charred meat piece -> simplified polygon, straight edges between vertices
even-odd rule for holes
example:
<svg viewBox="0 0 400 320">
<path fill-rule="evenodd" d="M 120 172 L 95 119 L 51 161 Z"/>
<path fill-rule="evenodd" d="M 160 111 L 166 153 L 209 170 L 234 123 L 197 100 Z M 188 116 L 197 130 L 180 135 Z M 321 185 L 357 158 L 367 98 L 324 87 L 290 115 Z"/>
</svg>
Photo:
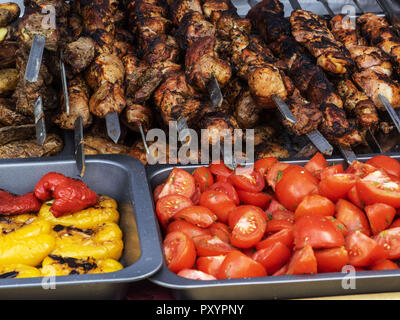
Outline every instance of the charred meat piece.
<svg viewBox="0 0 400 320">
<path fill-rule="evenodd" d="M 0 4 L 0 27 L 5 27 L 7 26 L 16 20 L 17 20 L 20 14 L 20 7 L 15 3 L 11 2 L 8 2 Z"/>
<path fill-rule="evenodd" d="M 203 11 L 202 10 L 201 1 L 199 0 L 179 0 L 175 1 L 170 1 L 169 6 L 170 4 L 170 10 L 173 21 L 176 25 L 180 25 L 183 23 L 182 20 L 187 13 L 190 12 L 198 13 L 202 15 Z"/>
<path fill-rule="evenodd" d="M 130 152 L 129 147 L 120 144 L 116 144 L 108 139 L 95 136 L 92 136 L 89 135 L 85 136 L 84 141 L 85 152 L 86 154 L 86 149 L 87 147 L 89 152 L 91 150 L 95 150 L 98 152 L 95 154 L 127 154 Z M 92 154 L 94 153 L 89 153 Z"/>
<path fill-rule="evenodd" d="M 1 124 L 5 126 L 13 126 L 25 124 L 32 123 L 34 119 L 32 117 L 28 117 L 19 113 L 15 111 L 16 105 L 15 107 L 15 102 L 10 99 L 0 98 L 0 124 Z"/>
<path fill-rule="evenodd" d="M 90 112 L 98 117 L 103 118 L 108 114 L 114 112 L 121 113 L 126 106 L 125 94 L 121 84 L 119 83 L 113 83 L 106 81 L 101 84 L 101 85 L 94 93 L 91 97 L 89 102 L 89 106 Z"/>
<path fill-rule="evenodd" d="M 147 131 L 150 129 L 152 122 L 152 109 L 144 105 L 134 104 L 128 104 L 125 110 L 125 117 L 127 125 L 132 131 L 140 132 L 140 125 L 143 129 L 145 133 Z"/>
<path fill-rule="evenodd" d="M 15 125 L 5 126 L 1 128 L 0 129 L 0 146 L 2 146 L 14 141 L 28 140 L 35 136 L 35 125 L 33 124 L 23 124 L 19 125 Z"/>
<path fill-rule="evenodd" d="M 68 43 L 66 47 L 63 52 L 63 57 L 64 61 L 70 65 L 74 73 L 79 73 L 86 69 L 91 63 L 95 56 L 95 43 L 93 39 L 89 37 L 80 37 L 75 41 Z"/>
<path fill-rule="evenodd" d="M 259 121 L 261 116 L 262 108 L 257 105 L 251 95 L 250 91 L 246 90 L 246 91 L 241 92 L 235 102 L 234 107 L 234 115 L 238 123 L 241 128 L 254 128 Z"/>
<path fill-rule="evenodd" d="M 4 69 L 0 69 L 0 97 L 8 96 L 11 93 L 16 89 L 19 79 L 19 74 L 17 69 L 13 68 L 8 68 Z"/>
</svg>

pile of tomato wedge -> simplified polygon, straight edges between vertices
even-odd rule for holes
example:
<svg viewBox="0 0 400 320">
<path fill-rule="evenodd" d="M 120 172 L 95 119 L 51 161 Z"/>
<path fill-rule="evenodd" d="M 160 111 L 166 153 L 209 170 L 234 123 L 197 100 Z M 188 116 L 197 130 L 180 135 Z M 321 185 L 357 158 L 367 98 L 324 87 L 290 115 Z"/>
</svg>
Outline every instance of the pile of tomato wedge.
<svg viewBox="0 0 400 320">
<path fill-rule="evenodd" d="M 311 274 L 326 272 L 340 272 L 344 266 L 351 265 L 357 270 L 376 270 L 399 269 L 397 262 L 400 257 L 400 163 L 395 159 L 382 155 L 373 158 L 364 163 L 356 161 L 345 169 L 342 164 L 329 164 L 321 154 L 317 153 L 304 167 L 294 164 L 283 163 L 272 157 L 259 160 L 250 168 L 239 168 L 233 171 L 220 162 L 197 168 L 191 173 L 179 168 L 174 168 L 165 182 L 154 189 L 154 197 L 157 215 L 164 234 L 163 249 L 168 269 L 185 278 L 200 280 L 211 280 L 286 275 Z"/>
</svg>

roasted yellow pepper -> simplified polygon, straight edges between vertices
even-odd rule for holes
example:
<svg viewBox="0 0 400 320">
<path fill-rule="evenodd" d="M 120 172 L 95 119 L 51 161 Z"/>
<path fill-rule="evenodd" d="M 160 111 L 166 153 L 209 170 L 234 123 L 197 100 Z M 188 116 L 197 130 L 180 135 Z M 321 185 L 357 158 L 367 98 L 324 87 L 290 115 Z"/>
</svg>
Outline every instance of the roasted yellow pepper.
<svg viewBox="0 0 400 320">
<path fill-rule="evenodd" d="M 43 260 L 42 265 L 41 272 L 43 276 L 56 276 L 76 274 L 87 274 L 104 273 L 117 271 L 123 269 L 123 266 L 117 261 L 113 259 L 95 259 L 91 258 L 85 259 L 65 258 L 58 256 L 50 255 Z"/>
<path fill-rule="evenodd" d="M 2 235 L 6 235 L 10 238 L 17 239 L 22 239 L 28 237 L 36 236 L 42 234 L 49 234 L 51 230 L 52 225 L 48 222 L 32 214 L 24 214 L 7 217 L 0 217 L 0 232 Z M 1 235 L 0 240 L 1 242 Z"/>
<path fill-rule="evenodd" d="M 26 265 L 20 264 L 13 264 L 15 265 L 10 265 L 0 266 L 0 278 L 24 278 L 37 277 L 41 277 L 42 275 L 40 270 L 34 267 Z"/>
<path fill-rule="evenodd" d="M 81 259 L 86 258 L 104 259 L 108 258 L 115 259 L 119 259 L 121 256 L 123 248 L 122 231 L 116 223 L 111 222 L 107 222 L 102 225 L 88 229 L 80 229 L 72 227 L 58 225 L 53 228 L 53 233 L 56 239 L 56 244 L 54 250 L 52 251 L 52 255 L 58 255 L 64 257 L 68 257 Z"/>
<path fill-rule="evenodd" d="M 93 207 L 64 216 L 57 218 L 50 212 L 51 205 L 44 203 L 41 208 L 38 216 L 54 225 L 72 226 L 76 228 L 87 229 L 97 226 L 101 225 L 107 222 L 111 222 L 118 223 L 119 219 L 119 213 L 117 209 L 117 205 L 116 201 L 110 198 L 105 196 L 101 196 L 98 204 Z"/>
</svg>

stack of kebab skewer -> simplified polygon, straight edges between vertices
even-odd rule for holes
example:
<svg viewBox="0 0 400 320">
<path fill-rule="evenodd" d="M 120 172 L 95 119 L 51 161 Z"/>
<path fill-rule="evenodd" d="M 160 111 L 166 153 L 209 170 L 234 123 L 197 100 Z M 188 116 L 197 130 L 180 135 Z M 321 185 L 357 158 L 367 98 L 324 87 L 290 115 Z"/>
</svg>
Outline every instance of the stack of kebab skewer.
<svg viewBox="0 0 400 320">
<path fill-rule="evenodd" d="M 40 94 L 43 98 L 44 104 L 49 111 L 47 121 L 51 125 L 51 113 L 57 106 L 56 92 L 52 85 L 53 76 L 47 67 L 46 63 L 42 63 L 38 81 L 34 83 L 30 83 L 24 79 L 24 75 L 30 48 L 34 34 L 42 30 L 41 25 L 43 17 L 40 6 L 34 1 L 26 1 L 26 7 L 24 17 L 19 20 L 17 26 L 14 26 L 20 15 L 20 7 L 14 3 L 8 3 L 0 4 L 0 83 L 0 158 L 20 158 L 50 156 L 61 152 L 63 148 L 63 140 L 58 133 L 49 133 L 43 145 L 37 145 L 35 137 L 35 131 L 33 107 L 36 99 Z M 50 58 L 51 52 L 56 50 L 56 30 L 42 31 L 48 33 L 50 39 L 44 55 L 46 60 Z M 45 5 L 45 0 L 40 2 Z"/>
</svg>

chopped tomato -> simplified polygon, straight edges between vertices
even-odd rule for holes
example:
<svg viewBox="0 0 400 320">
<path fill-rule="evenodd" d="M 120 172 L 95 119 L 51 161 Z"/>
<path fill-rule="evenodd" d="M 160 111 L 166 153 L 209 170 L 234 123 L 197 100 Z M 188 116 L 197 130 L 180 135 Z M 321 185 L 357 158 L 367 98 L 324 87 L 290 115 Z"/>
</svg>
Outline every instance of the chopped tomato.
<svg viewBox="0 0 400 320">
<path fill-rule="evenodd" d="M 214 222 L 207 230 L 211 233 L 211 235 L 219 237 L 219 238 L 225 242 L 230 243 L 231 241 L 231 232 L 230 228 L 226 225 L 222 223 L 218 222 Z"/>
<path fill-rule="evenodd" d="M 397 218 L 397 219 L 393 221 L 393 222 L 390 226 L 390 228 L 395 228 L 400 227 L 400 218 Z"/>
<path fill-rule="evenodd" d="M 241 202 L 245 204 L 254 205 L 259 207 L 263 209 L 266 209 L 272 198 L 272 196 L 268 194 L 263 192 L 255 193 L 241 190 L 237 190 L 237 193 Z"/>
<path fill-rule="evenodd" d="M 274 211 L 270 216 L 272 217 L 272 220 L 282 220 L 294 223 L 294 215 L 291 211 L 285 210 L 276 210 L 278 211 Z"/>
<path fill-rule="evenodd" d="M 269 215 L 276 211 L 286 211 L 290 212 L 284 206 L 274 199 L 272 199 L 266 211 L 267 214 Z"/>
<path fill-rule="evenodd" d="M 264 178 L 266 180 L 267 175 L 269 171 L 274 164 L 278 162 L 278 159 L 274 157 L 265 157 L 267 158 L 260 159 L 255 162 L 254 165 L 255 170 L 259 172 Z"/>
<path fill-rule="evenodd" d="M 265 181 L 262 175 L 257 171 L 250 169 L 239 169 L 235 171 L 241 173 L 236 173 L 231 175 L 227 180 L 232 183 L 237 189 L 250 192 L 256 193 L 260 192 L 264 189 L 265 185 Z"/>
<path fill-rule="evenodd" d="M 359 231 L 351 231 L 346 237 L 345 247 L 348 252 L 349 256 L 349 264 L 358 267 L 367 267 L 372 265 L 379 261 L 387 258 L 388 256 L 384 249 L 378 242 Z"/>
<path fill-rule="evenodd" d="M 200 191 L 203 192 L 208 189 L 208 187 L 212 185 L 214 183 L 214 179 L 212 174 L 209 168 L 203 166 L 196 168 L 193 172 L 193 176 L 195 180 L 197 185 L 200 187 Z"/>
<path fill-rule="evenodd" d="M 266 178 L 267 184 L 275 191 L 276 184 L 280 181 L 283 175 L 283 171 L 289 167 L 291 166 L 291 165 L 287 163 L 277 162 L 276 163 L 272 165 L 272 166 L 268 172 Z"/>
<path fill-rule="evenodd" d="M 336 174 L 344 173 L 343 165 L 341 164 L 336 164 L 324 168 L 321 172 L 320 176 L 320 180 L 324 179 L 328 176 Z"/>
<path fill-rule="evenodd" d="M 368 164 L 369 163 L 363 163 L 359 161 L 355 160 L 357 161 L 353 161 L 351 165 L 346 169 L 346 173 L 350 173 L 360 178 L 362 178 L 371 173 L 375 171 L 376 171 L 377 168 Z"/>
<path fill-rule="evenodd" d="M 294 237 L 294 243 L 296 248 L 300 249 L 309 244 L 312 248 L 318 249 L 323 248 L 330 248 L 343 246 L 345 242 L 343 235 L 339 229 L 331 220 L 326 217 L 320 216 L 313 215 L 302 217 L 296 220 L 293 231 Z"/>
<path fill-rule="evenodd" d="M 310 245 L 306 245 L 301 249 L 297 250 L 292 256 L 288 264 L 287 275 L 313 274 L 317 274 L 317 261 L 312 248 Z"/>
<path fill-rule="evenodd" d="M 169 195 L 176 195 L 176 194 L 184 196 L 190 199 L 194 194 L 196 190 L 195 181 L 194 177 L 189 173 L 182 169 L 178 168 L 173 168 L 162 189 L 159 195 L 160 198 Z"/>
<path fill-rule="evenodd" d="M 321 174 L 322 170 L 328 166 L 328 163 L 325 158 L 321 153 L 317 152 L 307 163 L 304 167 L 307 170 L 319 179 Z"/>
<path fill-rule="evenodd" d="M 279 269 L 279 270 L 272 274 L 272 276 L 278 276 L 287 275 L 288 265 L 289 264 L 286 264 Z"/>
<path fill-rule="evenodd" d="M 210 191 L 214 190 L 219 191 L 221 191 L 227 194 L 228 197 L 232 200 L 233 200 L 236 205 L 239 205 L 240 203 L 239 197 L 237 192 L 233 185 L 227 182 L 216 182 L 207 189 Z"/>
<path fill-rule="evenodd" d="M 339 201 L 337 200 L 346 198 L 347 194 L 352 187 L 356 184 L 356 175 L 348 173 L 342 174 L 336 174 L 327 176 L 322 180 L 320 182 L 318 188 L 319 194 L 328 198 L 334 202 Z"/>
<path fill-rule="evenodd" d="M 359 196 L 358 191 L 356 185 L 354 185 L 349 191 L 347 194 L 347 198 L 355 205 L 360 208 L 363 209 L 365 205 L 361 200 Z"/>
<path fill-rule="evenodd" d="M 218 276 L 218 272 L 222 263 L 227 255 L 219 255 L 217 256 L 210 256 L 200 257 L 198 258 L 196 263 L 197 267 L 199 270 L 216 277 Z"/>
<path fill-rule="evenodd" d="M 203 206 L 208 208 L 216 214 L 218 218 L 218 221 L 225 223 L 228 221 L 229 213 L 236 208 L 234 201 L 230 198 L 228 196 L 225 192 L 221 191 L 213 190 L 208 190 L 201 195 L 199 205 Z"/>
<path fill-rule="evenodd" d="M 259 250 L 268 247 L 271 243 L 280 242 L 288 247 L 288 248 L 292 248 L 294 240 L 293 229 L 294 228 L 287 228 L 279 231 L 269 236 L 256 244 L 256 249 Z"/>
<path fill-rule="evenodd" d="M 182 220 L 177 220 L 170 223 L 169 222 L 167 229 L 167 233 L 178 231 L 185 233 L 187 235 L 192 238 L 198 236 L 203 235 L 207 235 L 211 234 L 209 230 L 207 229 L 201 228 L 190 223 Z"/>
<path fill-rule="evenodd" d="M 344 224 L 344 223 L 332 216 L 327 216 L 326 218 L 332 221 L 339 229 L 343 235 L 344 236 L 346 236 L 348 233 L 347 227 Z"/>
<path fill-rule="evenodd" d="M 399 266 L 394 262 L 390 260 L 386 259 L 378 262 L 368 269 L 371 270 L 392 270 L 399 269 Z"/>
<path fill-rule="evenodd" d="M 218 279 L 230 279 L 241 278 L 260 277 L 267 276 L 267 273 L 264 267 L 258 262 L 250 258 L 243 253 L 236 250 L 228 253 L 226 257 L 222 263 L 218 273 Z"/>
<path fill-rule="evenodd" d="M 171 271 L 176 273 L 184 269 L 192 268 L 195 263 L 196 259 L 196 251 L 194 243 L 192 239 L 183 232 L 176 231 L 167 234 L 164 240 L 163 245 L 163 249 L 166 261 L 168 267 Z"/>
<path fill-rule="evenodd" d="M 393 220 L 396 214 L 396 210 L 392 207 L 388 205 L 381 203 L 375 203 L 377 204 L 370 205 L 365 207 L 365 211 L 369 221 L 373 235 L 375 235 L 389 227 Z"/>
<path fill-rule="evenodd" d="M 286 220 L 280 220 L 272 219 L 274 220 L 269 220 L 267 223 L 266 231 L 264 231 L 268 234 L 277 232 L 283 229 L 292 228 L 294 223 Z"/>
<path fill-rule="evenodd" d="M 210 235 L 206 235 L 202 236 L 198 236 L 193 238 L 194 243 L 197 251 L 198 256 L 211 256 L 224 255 L 230 252 L 234 249 L 230 244 L 220 239 L 219 237 Z"/>
<path fill-rule="evenodd" d="M 327 249 L 315 250 L 314 252 L 317 262 L 319 272 L 341 272 L 343 267 L 348 264 L 348 252 L 343 246 L 341 247 Z"/>
<path fill-rule="evenodd" d="M 350 202 L 346 200 L 340 199 L 336 205 L 336 218 L 342 222 L 346 227 L 348 231 L 356 231 L 358 230 L 369 236 L 371 232 L 370 231 L 369 223 L 365 213 L 356 206 Z"/>
<path fill-rule="evenodd" d="M 249 205 L 242 205 L 237 207 L 229 213 L 228 225 L 232 231 L 234 227 L 238 221 L 244 214 L 249 213 L 256 212 L 263 216 L 264 220 L 267 220 L 267 216 L 264 211 L 260 208 L 255 206 Z"/>
<path fill-rule="evenodd" d="M 294 218 L 295 220 L 303 216 L 310 215 L 333 216 L 335 212 L 335 205 L 332 201 L 325 197 L 318 195 L 307 195 L 298 206 L 294 214 Z"/>
<path fill-rule="evenodd" d="M 207 228 L 217 220 L 217 216 L 209 209 L 203 206 L 192 206 L 184 208 L 174 215 L 174 220 L 183 220 L 193 224 L 194 225 L 203 228 Z"/>
<path fill-rule="evenodd" d="M 166 227 L 170 221 L 174 216 L 177 213 L 184 208 L 188 207 L 193 205 L 192 201 L 185 196 L 177 195 L 168 195 L 159 199 L 156 204 L 156 210 L 158 218 L 163 227 Z"/>
<path fill-rule="evenodd" d="M 164 184 L 161 184 L 157 186 L 156 187 L 153 192 L 153 198 L 156 203 L 159 199 L 159 196 L 164 186 Z"/>
<path fill-rule="evenodd" d="M 218 177 L 223 177 L 228 178 L 233 172 L 232 170 L 227 167 L 224 163 L 220 162 L 215 162 L 211 164 L 210 163 L 209 168 L 213 175 L 215 175 L 218 182 Z"/>
<path fill-rule="evenodd" d="M 297 165 L 293 165 L 286 169 L 283 173 L 282 179 L 277 183 L 275 192 L 278 200 L 285 208 L 289 210 L 294 211 L 303 199 L 308 195 L 312 194 L 317 193 L 318 189 L 318 180 L 310 173 L 303 168 Z"/>
<path fill-rule="evenodd" d="M 183 269 L 177 273 L 177 275 L 188 279 L 197 280 L 218 280 L 213 276 L 211 275 L 195 269 Z"/>
<path fill-rule="evenodd" d="M 374 238 L 379 245 L 383 248 L 388 255 L 388 259 L 399 259 L 400 257 L 400 227 L 395 227 L 397 228 L 392 228 L 382 231 L 376 236 Z"/>
<path fill-rule="evenodd" d="M 262 264 L 266 270 L 268 274 L 272 274 L 279 270 L 289 259 L 291 255 L 291 251 L 285 245 L 280 242 L 275 242 L 266 247 L 255 252 L 252 258 Z"/>
<path fill-rule="evenodd" d="M 400 162 L 395 159 L 385 155 L 378 155 L 368 160 L 366 163 L 380 169 L 384 169 L 385 171 L 391 175 L 395 176 L 400 177 Z"/>
<path fill-rule="evenodd" d="M 395 208 L 400 208 L 400 181 L 398 178 L 391 176 L 382 170 L 378 170 L 359 180 L 356 184 L 359 196 L 362 202 L 368 205 L 376 203 L 384 203 L 392 206 Z"/>
<path fill-rule="evenodd" d="M 249 207 L 249 210 L 243 213 L 236 221 L 236 222 L 232 228 L 231 239 L 231 244 L 236 247 L 241 248 L 248 248 L 253 246 L 260 241 L 264 234 L 266 229 L 266 221 L 264 217 L 263 213 L 256 211 Z"/>
</svg>

